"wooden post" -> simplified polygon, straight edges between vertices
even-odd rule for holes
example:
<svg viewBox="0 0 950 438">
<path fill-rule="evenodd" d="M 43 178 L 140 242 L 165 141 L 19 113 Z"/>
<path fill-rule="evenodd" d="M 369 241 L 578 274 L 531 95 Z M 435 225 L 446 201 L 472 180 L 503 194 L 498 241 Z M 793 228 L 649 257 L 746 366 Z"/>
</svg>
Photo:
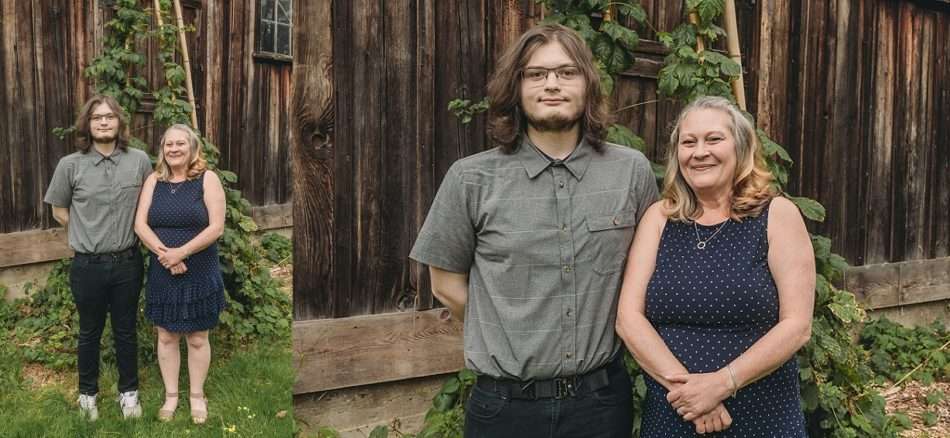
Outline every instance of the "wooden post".
<svg viewBox="0 0 950 438">
<path fill-rule="evenodd" d="M 727 47 L 730 58 L 736 62 L 740 68 L 739 75 L 732 83 L 733 91 L 738 105 L 743 111 L 747 110 L 743 76 L 738 33 L 736 13 L 735 0 L 725 0 L 724 22 L 727 38 Z"/>
<path fill-rule="evenodd" d="M 194 94 L 194 90 L 190 62 L 185 35 L 182 11 L 180 0 L 173 0 L 173 4 L 175 9 L 176 17 L 183 60 L 186 77 L 186 89 L 189 102 L 192 106 L 191 117 L 192 127 L 197 130 L 198 129 L 197 110 Z"/>
</svg>

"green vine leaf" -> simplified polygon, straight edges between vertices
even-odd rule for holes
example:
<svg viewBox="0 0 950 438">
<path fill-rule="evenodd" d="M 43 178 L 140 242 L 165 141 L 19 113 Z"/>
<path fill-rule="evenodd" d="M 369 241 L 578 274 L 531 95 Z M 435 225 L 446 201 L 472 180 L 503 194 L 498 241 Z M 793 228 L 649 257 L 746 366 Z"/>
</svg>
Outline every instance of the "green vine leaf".
<svg viewBox="0 0 950 438">
<path fill-rule="evenodd" d="M 824 207 L 816 201 L 808 198 L 803 197 L 787 196 L 800 210 L 805 217 L 814 221 L 823 222 L 825 219 L 826 212 Z"/>
<path fill-rule="evenodd" d="M 612 38 L 616 42 L 622 44 L 626 49 L 631 50 L 637 46 L 639 42 L 639 38 L 636 32 L 614 21 L 606 21 L 601 24 L 600 30 Z"/>
<path fill-rule="evenodd" d="M 700 18 L 701 22 L 706 23 L 713 21 L 715 18 L 720 16 L 724 11 L 725 6 L 723 0 L 686 0 L 688 10 L 697 12 Z"/>
</svg>

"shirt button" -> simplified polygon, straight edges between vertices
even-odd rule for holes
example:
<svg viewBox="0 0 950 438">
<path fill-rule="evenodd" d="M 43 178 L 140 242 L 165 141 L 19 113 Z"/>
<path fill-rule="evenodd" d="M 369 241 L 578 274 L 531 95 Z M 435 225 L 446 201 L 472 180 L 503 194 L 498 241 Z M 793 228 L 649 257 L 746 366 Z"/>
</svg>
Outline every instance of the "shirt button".
<svg viewBox="0 0 950 438">
<path fill-rule="evenodd" d="M 566 314 L 566 316 L 570 317 L 572 313 L 571 309 L 567 309 Z"/>
<path fill-rule="evenodd" d="M 565 231 L 566 232 L 568 228 L 567 224 L 562 224 L 561 229 L 561 231 Z"/>
<path fill-rule="evenodd" d="M 572 353 L 566 353 L 565 357 L 568 359 L 572 358 Z"/>
<path fill-rule="evenodd" d="M 613 221 L 613 225 L 618 225 L 620 222 L 620 218 L 618 217 L 614 217 L 612 223 Z"/>
<path fill-rule="evenodd" d="M 570 273 L 572 270 L 571 266 L 567 265 L 563 266 L 563 271 L 566 273 Z"/>
<path fill-rule="evenodd" d="M 562 188 L 566 185 L 565 184 L 564 180 L 560 180 L 558 183 L 559 187 Z"/>
</svg>

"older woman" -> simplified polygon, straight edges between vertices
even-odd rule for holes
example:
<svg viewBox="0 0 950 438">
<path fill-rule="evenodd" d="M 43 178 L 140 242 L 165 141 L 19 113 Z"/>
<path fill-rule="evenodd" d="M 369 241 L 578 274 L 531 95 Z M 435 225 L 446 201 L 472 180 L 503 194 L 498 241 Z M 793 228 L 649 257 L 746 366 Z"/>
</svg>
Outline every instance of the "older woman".
<svg viewBox="0 0 950 438">
<path fill-rule="evenodd" d="M 190 391 L 189 398 L 193 423 L 200 424 L 207 420 L 207 401 L 204 396 L 203 386 L 209 369 L 211 354 L 207 331 L 217 324 L 220 313 L 225 305 L 224 286 L 219 265 L 216 242 L 223 232 L 225 217 L 225 197 L 222 185 L 215 173 L 206 170 L 206 163 L 202 156 L 199 137 L 187 126 L 178 124 L 168 128 L 163 137 L 156 170 L 144 183 L 135 220 L 135 231 L 151 252 L 146 293 L 146 316 L 156 325 L 158 333 L 157 353 L 165 391 L 165 402 L 157 414 L 161 421 L 171 420 L 178 403 L 180 358 L 179 347 L 180 339 L 184 336 L 187 344 Z"/>
<path fill-rule="evenodd" d="M 815 269 L 810 240 L 799 211 L 788 199 L 776 195 L 753 126 L 733 104 L 719 97 L 702 97 L 688 105 L 679 116 L 671 136 L 663 198 L 648 209 L 638 227 L 630 252 L 621 292 L 617 323 L 618 332 L 647 375 L 648 390 L 643 412 L 642 433 L 644 437 L 688 437 L 697 433 L 722 432 L 716 436 L 745 437 L 805 437 L 804 422 L 800 406 L 796 352 L 809 340 L 814 299 Z"/>
</svg>

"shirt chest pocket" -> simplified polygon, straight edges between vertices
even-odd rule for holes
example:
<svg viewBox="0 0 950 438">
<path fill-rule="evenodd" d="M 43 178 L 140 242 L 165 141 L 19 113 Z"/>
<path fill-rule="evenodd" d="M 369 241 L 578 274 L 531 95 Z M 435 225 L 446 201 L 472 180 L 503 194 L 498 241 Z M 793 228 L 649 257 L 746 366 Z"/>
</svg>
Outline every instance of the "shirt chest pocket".
<svg viewBox="0 0 950 438">
<path fill-rule="evenodd" d="M 137 202 L 139 193 L 142 186 L 142 181 L 138 173 L 133 170 L 122 170 L 116 175 L 115 186 L 118 188 L 120 200 L 123 204 L 135 206 Z"/>
<path fill-rule="evenodd" d="M 593 214 L 587 216 L 587 226 L 590 238 L 589 247 L 594 253 L 591 258 L 593 262 L 593 270 L 601 274 L 610 274 L 622 270 L 629 246 L 632 241 L 637 220 L 636 209 L 618 211 L 610 214 Z"/>
</svg>

